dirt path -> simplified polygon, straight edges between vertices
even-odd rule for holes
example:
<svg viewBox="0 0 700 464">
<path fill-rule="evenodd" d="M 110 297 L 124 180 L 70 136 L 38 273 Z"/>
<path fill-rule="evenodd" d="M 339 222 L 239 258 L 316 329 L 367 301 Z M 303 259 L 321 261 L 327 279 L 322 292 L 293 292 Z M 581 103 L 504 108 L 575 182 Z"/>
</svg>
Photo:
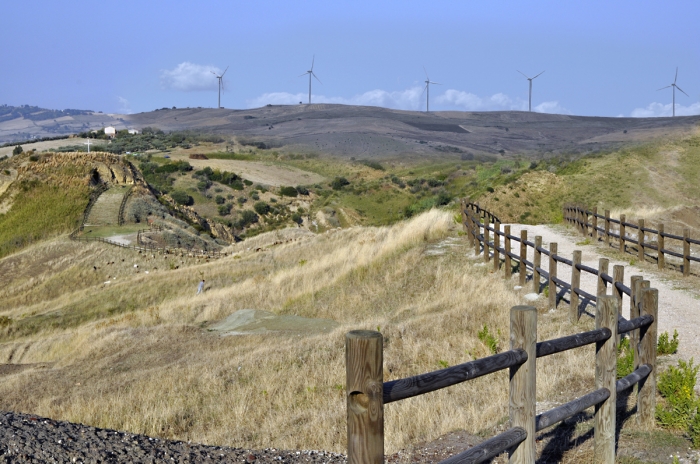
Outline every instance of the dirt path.
<svg viewBox="0 0 700 464">
<path fill-rule="evenodd" d="M 659 292 L 659 334 L 667 331 L 671 336 L 674 330 L 678 331 L 680 340 L 679 354 L 682 359 L 694 358 L 700 362 L 700 289 L 685 279 L 678 273 L 670 270 L 663 272 L 651 270 L 649 265 L 643 267 L 630 265 L 630 260 L 637 258 L 631 254 L 628 261 L 610 259 L 609 273 L 612 274 L 613 265 L 625 265 L 625 285 L 629 286 L 630 276 L 642 275 L 645 280 L 649 280 L 652 288 L 657 288 Z M 525 228 L 528 232 L 528 240 L 533 241 L 535 236 L 542 236 L 543 247 L 548 248 L 550 243 L 556 242 L 558 246 L 558 255 L 571 259 L 574 250 L 582 250 L 582 263 L 597 269 L 599 258 L 608 256 L 602 253 L 606 249 L 603 243 L 582 244 L 584 237 L 578 234 L 572 229 L 565 226 L 549 226 L 545 225 L 533 226 L 511 225 L 511 235 L 520 236 L 520 229 Z M 589 293 L 596 294 L 596 277 L 582 271 L 581 276 L 581 288 Z M 560 265 L 559 277 L 570 283 L 570 266 Z M 623 297 L 622 313 L 625 318 L 629 318 L 629 298 Z M 548 259 L 543 256 L 541 268 L 548 269 Z M 532 260 L 532 249 L 528 248 L 528 259 Z M 567 304 L 560 301 L 560 307 Z"/>
</svg>

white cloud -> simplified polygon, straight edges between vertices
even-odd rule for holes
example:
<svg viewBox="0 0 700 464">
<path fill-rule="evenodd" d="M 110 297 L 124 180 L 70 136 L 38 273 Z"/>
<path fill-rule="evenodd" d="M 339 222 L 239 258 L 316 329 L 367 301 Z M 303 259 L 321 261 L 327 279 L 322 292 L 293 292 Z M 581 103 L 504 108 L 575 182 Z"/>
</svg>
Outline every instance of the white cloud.
<svg viewBox="0 0 700 464">
<path fill-rule="evenodd" d="M 117 99 L 119 104 L 119 112 L 123 114 L 131 114 L 132 112 L 131 106 L 129 101 L 125 98 L 117 95 Z"/>
<path fill-rule="evenodd" d="M 218 90 L 218 81 L 212 72 L 220 76 L 221 70 L 217 67 L 205 65 L 201 65 L 188 62 L 183 62 L 171 70 L 165 70 L 161 71 L 161 85 L 165 88 L 180 91 L 195 91 Z"/>
<path fill-rule="evenodd" d="M 650 104 L 645 108 L 636 108 L 631 113 L 631 117 L 669 117 L 673 115 L 673 111 L 672 103 L 664 104 L 655 102 Z M 683 116 L 696 115 L 700 114 L 700 101 L 687 106 L 676 104 L 676 110 L 675 112 L 677 116 Z"/>
<path fill-rule="evenodd" d="M 400 91 L 389 91 L 378 89 L 372 90 L 349 98 L 341 97 L 329 97 L 322 95 L 312 94 L 312 103 L 335 103 L 351 105 L 363 105 L 408 110 L 425 110 L 425 95 L 423 86 L 416 86 Z M 481 97 L 468 92 L 448 88 L 443 94 L 430 96 L 431 109 L 436 111 L 449 110 L 483 111 L 506 110 L 514 110 L 527 111 L 527 102 L 520 99 L 514 99 L 502 93 L 498 93 L 491 96 Z M 261 107 L 270 104 L 280 105 L 308 103 L 308 93 L 300 93 L 274 92 L 264 94 L 247 102 L 249 108 Z M 533 111 L 547 113 L 570 114 L 570 112 L 556 101 L 542 103 L 533 108 Z"/>
</svg>

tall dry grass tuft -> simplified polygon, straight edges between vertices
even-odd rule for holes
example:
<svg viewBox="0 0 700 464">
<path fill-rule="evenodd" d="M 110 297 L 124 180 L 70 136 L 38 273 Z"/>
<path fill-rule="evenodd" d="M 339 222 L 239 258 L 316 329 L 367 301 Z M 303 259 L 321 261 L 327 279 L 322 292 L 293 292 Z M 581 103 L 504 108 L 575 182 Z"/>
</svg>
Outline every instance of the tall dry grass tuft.
<svg viewBox="0 0 700 464">
<path fill-rule="evenodd" d="M 522 302 L 510 283 L 471 262 L 465 238 L 459 238 L 449 213 L 435 210 L 390 227 L 354 228 L 315 235 L 290 231 L 274 232 L 234 246 L 237 256 L 210 262 L 159 256 L 152 257 L 97 244 L 74 249 L 58 242 L 28 249 L 22 265 L 46 262 L 50 254 L 57 264 L 54 271 L 44 270 L 33 289 L 9 279 L 14 307 L 1 306 L 0 315 L 7 315 L 26 332 L 6 331 L 0 343 L 0 361 L 25 364 L 24 371 L 0 378 L 0 408 L 171 438 L 242 447 L 308 448 L 345 451 L 344 333 L 356 329 L 380 330 L 385 338 L 385 380 L 396 379 L 453 365 L 492 354 L 476 334 L 485 325 L 497 336 L 501 349 L 508 349 L 509 308 Z M 388 453 L 457 429 L 475 432 L 498 423 L 507 413 L 507 373 L 502 373 L 385 407 Z M 340 327 L 328 334 L 276 333 L 227 337 L 208 330 L 210 324 L 244 308 L 338 320 Z M 541 363 L 538 396 L 541 401 L 565 399 L 565 393 L 579 393 L 593 384 L 592 355 L 573 350 Z M 566 311 L 540 314 L 540 334 L 547 335 L 580 332 L 566 322 Z M 59 275 L 76 284 L 60 295 L 48 290 Z M 196 286 L 201 277 L 207 280 L 206 292 L 195 296 Z M 11 257 L 0 261 L 0 272 L 9 269 Z M 167 261 L 176 259 L 180 269 L 171 269 Z M 106 272 L 117 279 L 104 285 Z"/>
</svg>

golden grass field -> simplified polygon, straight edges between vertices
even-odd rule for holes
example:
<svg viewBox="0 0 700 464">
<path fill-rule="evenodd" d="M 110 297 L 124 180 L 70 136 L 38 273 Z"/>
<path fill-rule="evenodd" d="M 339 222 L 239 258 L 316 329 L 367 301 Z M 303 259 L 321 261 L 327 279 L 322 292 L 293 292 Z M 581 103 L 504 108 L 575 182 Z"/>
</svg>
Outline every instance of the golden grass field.
<svg viewBox="0 0 700 464">
<path fill-rule="evenodd" d="M 0 319 L 0 362 L 15 365 L 0 377 L 0 409 L 33 413 L 54 418 L 169 438 L 248 448 L 320 449 L 346 452 L 344 334 L 352 329 L 379 329 L 385 337 L 385 380 L 398 379 L 491 354 L 476 335 L 484 325 L 499 336 L 500 349 L 508 349 L 509 308 L 524 302 L 511 283 L 478 264 L 449 212 L 433 210 L 389 227 L 354 227 L 316 235 L 297 229 L 270 232 L 232 246 L 233 256 L 209 262 L 172 256 L 146 255 L 97 243 L 87 245 L 70 242 L 65 236 L 35 245 L 0 260 Z M 474 433 L 501 422 L 508 414 L 508 373 L 501 373 L 385 407 L 387 454 L 460 428 Z M 548 408 L 591 390 L 594 384 L 593 346 L 548 357 L 538 363 L 538 401 Z M 302 336 L 286 333 L 224 337 L 206 328 L 237 310 L 246 308 L 336 320 L 341 326 L 331 333 Z M 581 331 L 592 326 L 590 320 L 572 327 L 563 308 L 555 312 L 540 310 L 538 329 L 540 339 Z M 195 296 L 198 280 L 207 279 L 206 292 Z"/>
</svg>

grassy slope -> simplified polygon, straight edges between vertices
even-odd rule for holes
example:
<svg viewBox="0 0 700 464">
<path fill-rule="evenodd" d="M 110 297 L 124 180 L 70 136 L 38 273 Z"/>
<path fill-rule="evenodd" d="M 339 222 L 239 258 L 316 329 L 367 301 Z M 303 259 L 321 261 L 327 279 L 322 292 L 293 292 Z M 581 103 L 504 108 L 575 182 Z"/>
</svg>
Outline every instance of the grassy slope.
<svg viewBox="0 0 700 464">
<path fill-rule="evenodd" d="M 153 258 L 102 244 L 82 245 L 59 240 L 46 242 L 0 261 L 0 272 L 7 283 L 0 299 L 0 315 L 10 321 L 0 332 L 0 360 L 26 366 L 25 372 L 0 377 L 0 408 L 160 436 L 237 446 L 345 450 L 344 334 L 347 330 L 380 328 L 385 337 L 385 379 L 394 379 L 489 355 L 489 350 L 476 336 L 485 324 L 497 335 L 502 349 L 507 346 L 508 308 L 521 301 L 500 278 L 467 263 L 465 242 L 457 237 L 450 214 L 435 211 L 388 228 L 355 228 L 317 235 L 294 230 L 261 235 L 236 246 L 237 256 L 210 263 L 175 260 L 180 269 L 170 269 L 173 256 Z M 507 372 L 386 408 L 387 452 L 464 427 L 474 432 L 499 421 L 507 412 Z M 299 337 L 281 334 L 221 337 L 206 330 L 208 324 L 246 307 L 279 313 L 335 319 L 341 326 L 330 334 Z M 593 387 L 592 358 L 584 349 L 554 356 L 541 364 L 539 394 L 551 398 L 579 394 Z M 542 337 L 580 330 L 567 324 L 564 312 L 542 313 L 539 332 Z M 453 236 L 445 254 L 429 255 L 424 251 Z M 196 284 L 203 277 L 209 286 L 203 295 L 195 296 Z M 262 247 L 264 252 L 247 251 L 248 247 Z M 297 241 L 273 245 L 293 236 Z"/>
<path fill-rule="evenodd" d="M 63 233 L 69 232 L 78 226 L 85 208 L 87 206 L 90 189 L 86 182 L 89 169 L 83 167 L 83 172 L 76 172 L 82 167 L 67 165 L 63 165 L 53 169 L 50 175 L 34 174 L 29 165 L 30 171 L 18 179 L 2 196 L 8 196 L 15 193 L 12 206 L 8 212 L 0 215 L 0 257 L 5 256 L 32 243 Z M 70 178 L 74 179 L 68 186 L 63 181 Z M 75 180 L 81 178 L 81 173 L 84 178 L 82 182 Z"/>
</svg>

